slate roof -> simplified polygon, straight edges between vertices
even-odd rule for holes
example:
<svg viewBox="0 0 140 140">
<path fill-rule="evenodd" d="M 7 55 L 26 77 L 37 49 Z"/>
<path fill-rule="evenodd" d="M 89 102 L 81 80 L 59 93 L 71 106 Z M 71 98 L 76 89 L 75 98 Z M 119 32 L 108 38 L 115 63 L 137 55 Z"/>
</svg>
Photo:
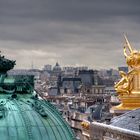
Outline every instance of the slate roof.
<svg viewBox="0 0 140 140">
<path fill-rule="evenodd" d="M 61 80 L 63 81 L 80 81 L 81 83 L 81 78 L 66 78 L 66 77 Z"/>
<path fill-rule="evenodd" d="M 137 110 L 133 110 L 126 113 L 117 117 L 113 118 L 111 121 L 111 125 L 114 126 L 130 130 L 138 132 L 140 132 L 140 109 L 135 109 Z"/>
<path fill-rule="evenodd" d="M 96 120 L 100 120 L 102 116 L 102 109 L 103 105 L 99 104 L 97 105 L 93 105 L 89 107 L 88 108 L 85 113 L 91 113 L 91 109 L 92 111 L 92 119 Z"/>
</svg>

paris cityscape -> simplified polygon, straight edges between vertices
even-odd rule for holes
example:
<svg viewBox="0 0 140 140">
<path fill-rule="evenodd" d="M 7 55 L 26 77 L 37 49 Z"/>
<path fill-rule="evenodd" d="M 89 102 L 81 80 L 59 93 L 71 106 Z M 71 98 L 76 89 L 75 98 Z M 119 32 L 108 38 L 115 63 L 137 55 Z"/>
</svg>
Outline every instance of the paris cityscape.
<svg viewBox="0 0 140 140">
<path fill-rule="evenodd" d="M 0 0 L 0 134 L 1 140 L 140 140 L 140 42 L 139 40 L 140 36 L 139 29 L 140 22 L 139 18 L 140 12 L 140 1 L 124 0 L 105 0 L 37 0 Z"/>
</svg>

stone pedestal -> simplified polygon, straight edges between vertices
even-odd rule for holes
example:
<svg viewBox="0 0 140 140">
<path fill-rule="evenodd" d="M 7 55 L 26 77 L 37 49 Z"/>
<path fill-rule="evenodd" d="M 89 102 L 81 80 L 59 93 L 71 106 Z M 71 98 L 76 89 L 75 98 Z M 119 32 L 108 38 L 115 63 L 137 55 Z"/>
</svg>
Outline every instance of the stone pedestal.
<svg viewBox="0 0 140 140">
<path fill-rule="evenodd" d="M 112 113 L 118 115 L 125 113 L 128 111 L 130 111 L 135 109 L 140 108 L 140 93 L 132 93 L 129 95 L 123 95 L 119 96 L 120 99 L 122 103 L 120 105 L 112 107 L 110 111 Z"/>
</svg>

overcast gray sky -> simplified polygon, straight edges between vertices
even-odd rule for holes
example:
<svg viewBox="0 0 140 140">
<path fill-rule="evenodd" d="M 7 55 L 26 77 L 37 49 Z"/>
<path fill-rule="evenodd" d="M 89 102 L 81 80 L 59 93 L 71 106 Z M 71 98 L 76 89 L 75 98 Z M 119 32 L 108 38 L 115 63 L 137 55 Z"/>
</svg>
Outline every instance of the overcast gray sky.
<svg viewBox="0 0 140 140">
<path fill-rule="evenodd" d="M 0 0 L 0 48 L 2 52 L 6 57 L 17 60 L 17 64 L 16 68 L 30 68 L 33 61 L 35 68 L 41 68 L 45 64 L 50 64 L 54 65 L 57 60 L 62 66 L 67 65 L 79 66 L 86 65 L 92 68 L 107 68 L 120 66 L 125 65 L 125 62 L 123 54 L 123 32 L 127 33 L 129 39 L 135 48 L 140 49 L 140 0 Z"/>
</svg>

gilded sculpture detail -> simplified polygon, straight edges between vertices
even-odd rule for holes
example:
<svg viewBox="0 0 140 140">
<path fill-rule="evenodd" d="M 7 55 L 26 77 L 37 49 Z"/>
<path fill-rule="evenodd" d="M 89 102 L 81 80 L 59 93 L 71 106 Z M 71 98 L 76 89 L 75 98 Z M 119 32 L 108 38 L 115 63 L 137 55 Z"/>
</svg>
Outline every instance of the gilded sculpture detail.
<svg viewBox="0 0 140 140">
<path fill-rule="evenodd" d="M 138 108 L 140 108 L 140 51 L 135 50 L 130 44 L 126 36 L 124 35 L 125 40 L 124 49 L 124 54 L 126 61 L 127 64 L 129 69 L 128 73 L 126 73 L 122 71 L 120 71 L 120 74 L 121 78 L 119 82 L 115 83 L 115 89 L 117 92 L 119 96 L 119 98 L 121 102 L 121 104 L 117 106 L 112 108 L 114 110 L 130 110 Z"/>
<path fill-rule="evenodd" d="M 139 72 L 140 64 L 140 52 L 136 50 L 133 50 L 126 36 L 124 36 L 125 38 L 124 51 L 124 55 L 126 59 L 126 62 L 129 67 L 129 69 L 130 69 L 128 73 L 126 73 L 122 71 L 120 71 L 120 74 L 121 78 L 119 82 L 115 84 L 115 88 L 118 94 L 131 94 L 131 90 L 132 92 L 134 85 L 133 87 L 134 82 L 133 84 L 133 79 L 134 75 L 135 75 Z"/>
<path fill-rule="evenodd" d="M 132 76 L 128 76 L 130 75 L 122 71 L 118 72 L 120 73 L 121 79 L 118 83 L 115 84 L 115 89 L 117 90 L 118 94 L 122 94 L 125 93 L 130 94 L 132 88 L 131 84 L 132 78 Z"/>
</svg>

